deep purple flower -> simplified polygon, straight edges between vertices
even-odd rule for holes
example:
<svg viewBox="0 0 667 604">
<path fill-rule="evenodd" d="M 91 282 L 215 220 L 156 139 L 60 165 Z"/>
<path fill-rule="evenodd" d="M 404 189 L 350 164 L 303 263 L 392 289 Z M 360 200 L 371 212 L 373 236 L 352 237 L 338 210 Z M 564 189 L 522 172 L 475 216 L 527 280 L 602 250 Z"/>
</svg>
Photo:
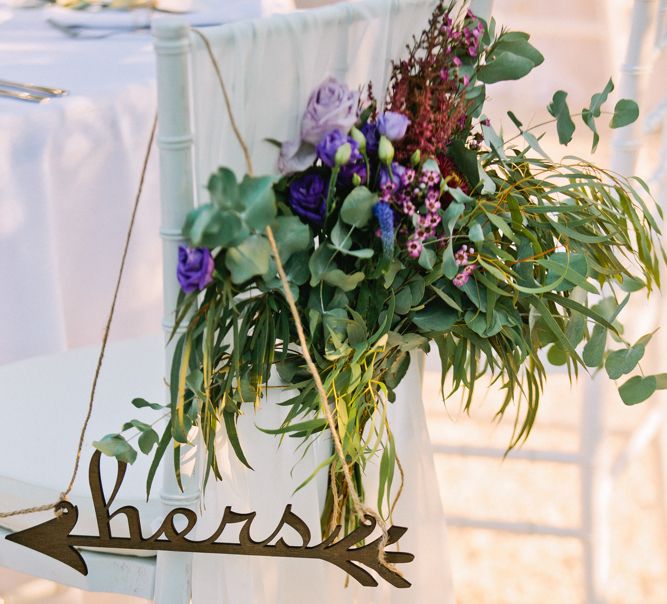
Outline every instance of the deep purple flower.
<svg viewBox="0 0 667 604">
<path fill-rule="evenodd" d="M 362 158 L 354 162 L 351 161 L 341 167 L 339 174 L 338 182 L 344 186 L 351 186 L 353 183 L 353 179 L 354 175 L 357 175 L 361 184 L 366 184 L 367 174 L 365 161 Z"/>
<path fill-rule="evenodd" d="M 380 136 L 376 123 L 368 122 L 361 127 L 361 131 L 364 135 L 366 139 L 366 149 L 367 155 L 377 155 Z"/>
<path fill-rule="evenodd" d="M 385 112 L 377 119 L 377 129 L 380 135 L 383 135 L 392 141 L 398 141 L 404 137 L 410 122 L 409 117 L 397 112 Z"/>
<path fill-rule="evenodd" d="M 184 292 L 189 293 L 203 290 L 206 286 L 212 282 L 212 275 L 214 268 L 214 262 L 210 251 L 206 248 L 192 248 L 183 246 L 179 246 L 178 255 L 177 278 L 180 285 Z"/>
<path fill-rule="evenodd" d="M 327 78 L 311 95 L 302 122 L 301 139 L 316 146 L 329 131 L 337 129 L 346 134 L 357 120 L 357 109 L 359 96 L 358 92 L 349 90 L 346 85 L 333 78 Z"/>
<path fill-rule="evenodd" d="M 311 172 L 303 175 L 295 179 L 289 186 L 289 203 L 293 211 L 306 222 L 322 227 L 326 214 L 326 184 L 324 178 L 319 173 Z"/>
<path fill-rule="evenodd" d="M 358 143 L 350 137 L 346 136 L 340 130 L 336 129 L 327 133 L 317 146 L 317 155 L 326 166 L 333 168 L 336 162 L 335 159 L 336 153 L 343 144 L 349 143 L 351 148 L 351 154 L 348 163 L 357 161 L 361 156 Z"/>
<path fill-rule="evenodd" d="M 394 212 L 390 205 L 384 201 L 380 201 L 373 206 L 373 213 L 379 223 L 381 236 L 383 247 L 383 251 L 386 256 L 390 256 L 393 252 L 394 240 Z"/>
</svg>

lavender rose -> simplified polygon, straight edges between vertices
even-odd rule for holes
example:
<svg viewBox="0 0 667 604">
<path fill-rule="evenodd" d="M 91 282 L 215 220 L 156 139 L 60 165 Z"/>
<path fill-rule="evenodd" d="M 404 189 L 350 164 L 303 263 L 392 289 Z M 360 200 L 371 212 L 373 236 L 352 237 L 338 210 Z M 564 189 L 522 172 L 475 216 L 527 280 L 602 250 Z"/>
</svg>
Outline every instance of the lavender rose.
<svg viewBox="0 0 667 604">
<path fill-rule="evenodd" d="M 350 143 L 351 151 L 349 161 L 344 163 L 355 162 L 361 158 L 358 142 L 350 137 L 346 136 L 339 130 L 335 129 L 326 134 L 317 147 L 317 155 L 326 166 L 333 168 L 336 163 L 336 154 L 339 148 L 346 143 Z"/>
<path fill-rule="evenodd" d="M 392 141 L 397 141 L 401 139 L 405 136 L 410 120 L 403 114 L 395 112 L 385 112 L 378 118 L 377 127 L 379 134 L 385 136 Z"/>
<path fill-rule="evenodd" d="M 292 182 L 289 187 L 289 203 L 292 209 L 300 218 L 309 223 L 321 227 L 326 216 L 326 184 L 324 178 L 319 174 L 315 172 L 311 172 L 299 177 Z"/>
<path fill-rule="evenodd" d="M 214 262 L 210 251 L 206 248 L 192 248 L 179 245 L 178 256 L 177 279 L 184 292 L 189 293 L 203 290 L 206 286 L 212 282 L 212 275 L 214 268 Z"/>
<path fill-rule="evenodd" d="M 301 134 L 301 139 L 316 146 L 329 131 L 337 129 L 346 134 L 357 120 L 357 109 L 359 96 L 358 92 L 349 90 L 345 84 L 339 82 L 334 78 L 329 78 L 318 87 L 311 95 L 302 121 Z"/>
</svg>

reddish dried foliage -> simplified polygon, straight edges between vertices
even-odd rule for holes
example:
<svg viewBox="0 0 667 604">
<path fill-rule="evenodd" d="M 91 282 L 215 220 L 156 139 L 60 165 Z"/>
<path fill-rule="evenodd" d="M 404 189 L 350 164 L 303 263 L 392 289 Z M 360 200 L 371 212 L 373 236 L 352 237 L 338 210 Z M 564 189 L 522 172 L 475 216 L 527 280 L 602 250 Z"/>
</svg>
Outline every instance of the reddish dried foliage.
<svg viewBox="0 0 667 604">
<path fill-rule="evenodd" d="M 461 83 L 454 60 L 457 52 L 461 52 L 461 42 L 451 36 L 457 25 L 453 25 L 447 8 L 441 3 L 436 9 L 429 22 L 428 28 L 414 42 L 406 59 L 394 64 L 386 104 L 387 109 L 405 114 L 411 119 L 411 125 L 405 138 L 396 145 L 396 158 L 406 164 L 413 152 L 419 148 L 423 156 L 435 157 L 440 162 L 445 157 L 450 140 L 465 127 L 470 104 L 464 97 L 465 88 Z"/>
</svg>

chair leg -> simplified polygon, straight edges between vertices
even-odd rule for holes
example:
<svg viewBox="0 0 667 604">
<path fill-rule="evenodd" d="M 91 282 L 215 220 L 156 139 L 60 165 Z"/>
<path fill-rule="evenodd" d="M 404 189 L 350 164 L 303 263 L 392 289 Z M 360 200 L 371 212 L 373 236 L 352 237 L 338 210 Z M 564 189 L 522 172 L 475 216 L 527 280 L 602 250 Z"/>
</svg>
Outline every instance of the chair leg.
<svg viewBox="0 0 667 604">
<path fill-rule="evenodd" d="M 659 512 L 662 522 L 664 534 L 665 552 L 665 563 L 667 569 L 667 424 L 663 423 L 654 442 L 654 450 L 656 454 L 658 477 L 657 484 L 658 492 Z"/>
<path fill-rule="evenodd" d="M 585 588 L 585 604 L 604 604 L 607 600 L 607 591 L 610 572 L 611 533 L 610 510 L 613 483 L 607 464 L 590 464 L 583 468 L 581 485 L 582 493 L 582 525 L 584 536 L 582 541 L 583 551 L 583 564 Z"/>
<path fill-rule="evenodd" d="M 584 583 L 586 604 L 604 604 L 605 600 L 604 594 L 607 582 L 609 563 L 609 528 L 608 515 L 611 485 L 611 475 L 609 471 L 609 464 L 605 461 L 602 447 L 604 430 L 604 390 L 599 379 L 588 379 L 584 385 L 580 440 L 580 451 L 582 459 L 580 467 L 580 488 Z"/>
<path fill-rule="evenodd" d="M 177 552 L 159 552 L 157 558 L 155 591 L 154 600 L 155 604 L 189 604 L 191 599 L 192 554 Z"/>
</svg>

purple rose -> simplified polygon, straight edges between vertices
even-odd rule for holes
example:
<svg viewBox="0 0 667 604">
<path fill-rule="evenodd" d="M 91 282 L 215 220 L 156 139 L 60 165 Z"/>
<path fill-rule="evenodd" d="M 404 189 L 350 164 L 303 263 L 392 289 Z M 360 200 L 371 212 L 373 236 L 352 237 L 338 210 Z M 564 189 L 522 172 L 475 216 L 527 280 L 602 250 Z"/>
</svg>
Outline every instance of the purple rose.
<svg viewBox="0 0 667 604">
<path fill-rule="evenodd" d="M 210 251 L 206 248 L 192 248 L 179 245 L 178 256 L 177 279 L 184 292 L 189 293 L 203 290 L 206 286 L 212 282 L 212 275 L 214 268 L 214 262 Z"/>
<path fill-rule="evenodd" d="M 313 145 L 299 141 L 289 141 L 282 144 L 278 162 L 278 168 L 281 173 L 285 174 L 304 171 L 313 164 L 316 158 L 315 149 Z"/>
<path fill-rule="evenodd" d="M 303 175 L 295 179 L 289 186 L 289 203 L 293 211 L 300 217 L 307 222 L 321 227 L 326 216 L 326 196 L 327 190 L 324 178 L 318 173 L 311 172 Z"/>
<path fill-rule="evenodd" d="M 346 85 L 339 82 L 334 78 L 329 78 L 318 87 L 311 95 L 302 121 L 301 134 L 301 139 L 316 146 L 329 131 L 337 129 L 346 134 L 357 120 L 357 109 L 359 96 L 358 92 L 349 90 Z"/>
<path fill-rule="evenodd" d="M 379 142 L 380 134 L 378 131 L 377 125 L 375 123 L 367 122 L 361 127 L 361 131 L 364 135 L 366 139 L 366 151 L 368 155 L 373 155 L 377 154 Z"/>
<path fill-rule="evenodd" d="M 410 120 L 403 114 L 395 112 L 384 112 L 378 119 L 377 124 L 377 128 L 380 135 L 383 135 L 392 141 L 398 141 L 404 137 L 410 122 Z"/>
<path fill-rule="evenodd" d="M 335 159 L 336 153 L 343 144 L 349 143 L 351 148 L 351 154 L 348 162 L 354 162 L 361 158 L 359 150 L 359 144 L 350 137 L 345 136 L 340 130 L 336 129 L 329 132 L 325 136 L 320 142 L 317 147 L 317 155 L 326 166 L 333 168 L 336 162 Z"/>
</svg>

